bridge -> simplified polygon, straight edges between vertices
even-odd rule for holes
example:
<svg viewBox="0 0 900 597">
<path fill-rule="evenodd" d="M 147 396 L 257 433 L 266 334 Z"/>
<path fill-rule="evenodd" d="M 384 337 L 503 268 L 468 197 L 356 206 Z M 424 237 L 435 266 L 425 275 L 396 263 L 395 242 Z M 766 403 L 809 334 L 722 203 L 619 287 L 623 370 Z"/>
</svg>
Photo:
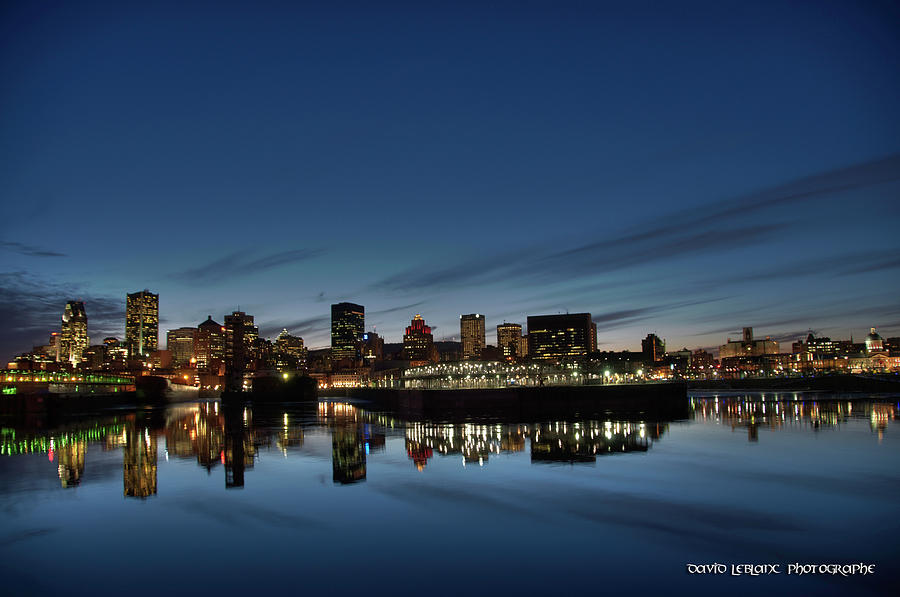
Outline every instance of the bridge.
<svg viewBox="0 0 900 597">
<path fill-rule="evenodd" d="M 112 394 L 122 392 L 133 392 L 135 388 L 135 377 L 108 373 L 78 373 L 51 371 L 9 370 L 0 370 L 0 394 L 7 396 L 14 395 L 44 395 L 48 394 L 71 395 L 100 394 Z"/>
</svg>

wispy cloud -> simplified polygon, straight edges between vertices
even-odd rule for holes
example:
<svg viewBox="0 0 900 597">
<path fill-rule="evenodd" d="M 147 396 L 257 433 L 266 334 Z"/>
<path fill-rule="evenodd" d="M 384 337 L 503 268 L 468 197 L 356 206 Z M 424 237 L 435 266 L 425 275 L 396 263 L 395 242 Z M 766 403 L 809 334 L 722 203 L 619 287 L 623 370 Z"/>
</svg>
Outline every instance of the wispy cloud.
<svg viewBox="0 0 900 597">
<path fill-rule="evenodd" d="M 591 316 L 597 326 L 598 332 L 626 326 L 668 312 L 675 311 L 679 309 L 722 301 L 728 297 L 716 297 L 718 298 L 690 301 L 685 301 L 628 309 L 607 312 Z"/>
<path fill-rule="evenodd" d="M 321 255 L 325 251 L 318 249 L 298 249 L 270 254 L 255 258 L 250 258 L 245 251 L 237 252 L 230 254 L 199 267 L 192 268 L 170 275 L 173 279 L 186 283 L 195 285 L 212 283 L 221 280 L 250 275 L 293 263 L 309 260 Z"/>
<path fill-rule="evenodd" d="M 750 194 L 677 211 L 645 221 L 639 228 L 599 240 L 594 240 L 549 253 L 543 249 L 531 247 L 510 250 L 491 259 L 474 258 L 437 268 L 431 264 L 397 273 L 374 283 L 371 288 L 384 291 L 406 292 L 412 289 L 431 290 L 487 283 L 521 284 L 525 283 L 569 281 L 709 252 L 722 253 L 767 242 L 797 224 L 782 208 L 819 200 L 848 191 L 900 180 L 900 154 L 802 178 Z M 892 268 L 896 262 L 886 258 L 881 267 Z"/>
<path fill-rule="evenodd" d="M 331 320 L 330 313 L 327 315 L 312 317 L 298 320 L 286 321 L 270 321 L 260 326 L 260 334 L 264 337 L 269 337 L 279 334 L 283 329 L 287 329 L 289 333 L 300 336 L 307 335 L 329 330 Z"/>
<path fill-rule="evenodd" d="M 21 243 L 12 241 L 0 241 L 0 247 L 13 252 L 28 256 L 39 257 L 67 257 L 67 254 L 47 250 Z"/>
</svg>

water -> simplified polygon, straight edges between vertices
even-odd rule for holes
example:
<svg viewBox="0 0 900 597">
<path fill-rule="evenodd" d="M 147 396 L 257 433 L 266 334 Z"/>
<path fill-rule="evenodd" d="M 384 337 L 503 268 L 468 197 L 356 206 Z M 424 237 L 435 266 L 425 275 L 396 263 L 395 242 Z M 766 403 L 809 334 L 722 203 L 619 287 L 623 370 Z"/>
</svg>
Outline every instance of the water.
<svg viewBox="0 0 900 597">
<path fill-rule="evenodd" d="M 629 591 L 834 594 L 887 592 L 898 553 L 900 466 L 896 400 L 853 400 L 819 394 L 693 395 L 685 420 L 654 421 L 616 415 L 555 421 L 412 421 L 341 402 L 228 409 L 211 402 L 151 410 L 122 410 L 55 421 L 4 421 L 0 462 L 0 566 L 5 594 L 228 594 L 276 590 L 317 594 L 481 594 L 537 591 L 554 594 Z M 786 575 L 788 563 L 874 563 L 872 576 Z M 779 565 L 780 575 L 732 576 L 730 565 L 743 563 Z M 727 574 L 688 574 L 687 564 L 726 564 Z"/>
</svg>

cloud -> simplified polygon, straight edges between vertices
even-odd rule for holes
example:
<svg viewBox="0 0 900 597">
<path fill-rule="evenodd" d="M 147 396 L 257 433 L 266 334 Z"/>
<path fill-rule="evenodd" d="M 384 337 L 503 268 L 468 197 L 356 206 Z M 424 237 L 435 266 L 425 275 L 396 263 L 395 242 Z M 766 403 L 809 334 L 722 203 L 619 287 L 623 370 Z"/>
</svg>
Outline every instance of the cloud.
<svg viewBox="0 0 900 597">
<path fill-rule="evenodd" d="M 290 334 L 301 336 L 307 335 L 330 329 L 331 318 L 329 313 L 328 315 L 312 317 L 288 322 L 280 321 L 267 322 L 266 324 L 260 326 L 260 335 L 263 337 L 270 337 L 279 334 L 283 329 L 287 329 Z"/>
<path fill-rule="evenodd" d="M 250 275 L 288 264 L 308 260 L 321 255 L 324 251 L 317 249 L 297 249 L 272 254 L 253 259 L 249 258 L 245 251 L 236 252 L 213 261 L 205 265 L 172 274 L 170 277 L 178 281 L 194 285 L 207 284 L 229 278 Z"/>
<path fill-rule="evenodd" d="M 429 264 L 399 272 L 374 283 L 371 288 L 391 292 L 433 290 L 488 283 L 523 284 L 567 281 L 650 264 L 670 261 L 690 255 L 743 249 L 766 242 L 798 223 L 785 216 L 781 208 L 814 201 L 846 191 L 900 180 L 900 154 L 801 178 L 750 194 L 677 211 L 651 219 L 632 231 L 599 240 L 595 240 L 547 254 L 545 250 L 533 247 L 510 250 L 491 259 L 471 258 L 442 268 Z M 887 258 L 883 268 L 895 267 Z"/>
<path fill-rule="evenodd" d="M 125 297 L 114 297 L 90 294 L 77 285 L 55 283 L 39 279 L 28 273 L 19 271 L 15 272 L 0 273 L 0 329 L 4 330 L 0 348 L 7 359 L 17 354 L 31 350 L 33 346 L 47 343 L 50 333 L 60 329 L 60 319 L 67 301 L 76 300 L 84 302 L 88 320 L 88 330 L 92 343 L 98 343 L 102 337 L 113 335 L 121 336 L 124 327 L 125 311 Z"/>
<path fill-rule="evenodd" d="M 0 247 L 26 256 L 43 257 L 67 257 L 67 254 L 42 249 L 21 243 L 12 241 L 0 241 Z"/>
<path fill-rule="evenodd" d="M 718 297 L 718 298 L 670 303 L 631 309 L 612 311 L 591 316 L 597 327 L 598 332 L 618 328 L 644 320 L 664 312 L 672 311 L 687 307 L 717 302 L 723 300 L 728 297 Z"/>
<path fill-rule="evenodd" d="M 367 318 L 389 314 L 404 311 L 411 311 L 425 303 L 425 301 L 419 301 L 417 302 L 398 306 L 365 313 Z"/>
</svg>

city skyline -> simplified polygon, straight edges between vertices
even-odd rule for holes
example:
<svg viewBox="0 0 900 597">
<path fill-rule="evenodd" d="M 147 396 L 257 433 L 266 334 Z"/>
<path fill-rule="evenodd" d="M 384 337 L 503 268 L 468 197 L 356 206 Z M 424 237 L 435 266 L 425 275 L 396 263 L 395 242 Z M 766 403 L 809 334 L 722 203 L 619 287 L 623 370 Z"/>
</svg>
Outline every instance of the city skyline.
<svg viewBox="0 0 900 597">
<path fill-rule="evenodd" d="M 640 352 L 653 354 L 651 361 L 656 359 L 656 354 L 666 354 L 666 337 L 658 338 L 655 330 L 649 332 L 646 338 L 631 339 L 630 344 L 613 348 L 603 346 L 603 342 L 599 340 L 597 328 L 597 317 L 587 313 L 559 313 L 555 314 L 535 314 L 527 317 L 525 325 L 515 322 L 498 322 L 493 326 L 495 342 L 485 344 L 499 350 L 497 354 L 505 357 L 502 346 L 496 341 L 498 329 L 508 327 L 522 334 L 521 339 L 526 339 L 534 331 L 528 323 L 544 320 L 567 320 L 584 319 L 583 324 L 587 327 L 583 334 L 584 338 L 574 343 L 578 345 L 589 344 L 587 348 L 588 352 L 603 351 L 632 351 L 636 345 Z M 362 358 L 362 348 L 372 331 L 365 330 L 357 333 L 356 328 L 364 324 L 365 305 L 343 302 L 330 306 L 330 344 L 323 346 L 307 346 L 308 350 L 329 352 L 337 356 L 354 360 Z M 61 317 L 61 328 L 48 330 L 44 340 L 49 340 L 49 345 L 45 342 L 35 344 L 32 348 L 38 349 L 42 346 L 68 351 L 72 340 L 68 339 L 67 331 L 73 305 L 79 309 L 80 325 L 80 333 L 84 338 L 80 351 L 101 344 L 100 340 L 89 345 L 87 336 L 91 333 L 89 325 L 88 308 L 81 302 L 67 301 Z M 193 351 L 195 333 L 206 329 L 211 325 L 215 333 L 221 332 L 224 339 L 226 327 L 212 321 L 212 315 L 207 315 L 207 319 L 196 325 L 163 330 L 158 336 L 166 338 L 165 348 L 158 342 L 159 350 L 172 351 L 172 358 L 177 361 L 175 350 L 185 351 L 185 347 L 175 348 L 169 345 L 173 338 L 179 341 L 187 340 L 186 332 L 190 331 L 190 347 L 180 360 L 190 360 L 190 355 Z M 463 339 L 466 321 L 475 322 L 478 328 L 472 328 L 472 333 L 483 338 L 487 337 L 486 330 L 486 318 L 480 314 L 463 314 L 458 316 L 462 326 L 460 333 L 456 338 L 442 338 L 436 342 L 455 342 L 460 345 L 459 357 L 464 360 L 478 356 L 466 354 L 466 343 Z M 775 347 L 780 342 L 787 345 L 794 341 L 804 341 L 809 334 L 820 337 L 826 337 L 820 332 L 810 328 L 800 333 L 793 334 L 786 339 L 783 335 L 764 333 L 765 342 L 770 343 L 774 341 Z M 739 345 L 753 341 L 752 327 L 743 326 L 736 339 L 727 335 L 725 344 Z M 108 340 L 116 340 L 127 347 L 127 328 L 131 320 L 126 313 L 123 328 L 126 333 L 105 335 L 101 343 L 106 344 Z M 290 334 L 290 330 L 283 329 L 276 334 L 270 336 L 259 334 L 257 326 L 253 326 L 253 337 L 259 337 L 273 342 Z M 685 349 L 710 351 L 717 356 L 724 345 L 721 341 L 713 345 L 705 346 L 684 346 Z M 159 296 L 146 289 L 137 293 L 130 293 L 125 296 L 129 302 L 136 297 L 143 299 L 145 294 L 153 298 L 154 306 L 158 305 Z M 242 318 L 246 317 L 252 326 L 255 315 L 241 311 L 234 311 L 221 317 L 226 321 L 237 316 Z M 381 342 L 402 347 L 411 328 L 407 327 L 405 335 L 398 340 L 387 341 L 380 336 Z M 29 348 L 23 348 L 6 360 L 12 362 L 12 356 L 29 353 Z M 354 318 L 352 325 L 344 321 L 345 312 Z M 655 342 L 660 344 L 655 353 L 647 347 Z M 347 352 L 348 345 L 356 345 L 354 356 Z M 417 313 L 412 320 L 413 325 L 424 317 Z M 841 337 L 842 340 L 854 340 L 853 329 L 847 337 Z M 871 326 L 867 329 L 874 333 L 876 329 L 884 331 L 880 326 Z M 302 336 L 296 336 L 301 344 L 308 344 Z M 348 325 L 354 329 L 348 335 L 344 330 Z M 856 339 L 865 338 L 865 333 L 857 334 Z M 669 348 L 674 352 L 678 350 L 676 346 L 670 344 Z M 427 333 L 431 334 L 432 326 L 425 326 Z M 335 339 L 339 335 L 341 339 L 336 348 Z M 149 359 L 152 350 L 141 358 Z M 61 361 L 68 362 L 71 358 L 62 358 Z M 55 342 L 62 343 L 56 348 Z M 80 356 L 74 363 L 81 361 Z M 527 352 L 517 356 L 526 356 Z M 730 353 L 724 356 L 736 356 Z M 153 319 L 160 319 L 157 314 Z"/>
<path fill-rule="evenodd" d="M 47 7 L 12 2 L 1 8 L 0 70 L 7 107 L 0 116 L 0 156 L 6 168 L 0 187 L 6 209 L 0 233 L 0 349 L 5 359 L 46 343 L 68 301 L 84 302 L 94 343 L 107 335 L 124 339 L 125 293 L 148 287 L 160 295 L 159 334 L 238 311 L 254 315 L 262 337 L 273 338 L 284 328 L 316 349 L 330 345 L 329 304 L 350 301 L 366 306 L 366 329 L 397 343 L 413 314 L 423 313 L 437 341 L 459 337 L 459 314 L 484 313 L 488 345 L 502 321 L 524 324 L 529 315 L 590 312 L 597 324 L 600 350 L 634 349 L 649 331 L 664 337 L 669 348 L 717 346 L 746 326 L 785 343 L 814 331 L 843 339 L 876 326 L 885 337 L 900 335 L 899 276 L 900 117 L 893 100 L 900 90 L 897 8 L 882 3 L 757 4 L 724 8 L 711 1 L 668 6 L 474 4 L 440 8 L 396 4 L 339 8 L 278 5 L 265 15 L 224 4 L 213 14 L 195 5 L 167 5 L 129 7 L 103 2 Z"/>
</svg>

